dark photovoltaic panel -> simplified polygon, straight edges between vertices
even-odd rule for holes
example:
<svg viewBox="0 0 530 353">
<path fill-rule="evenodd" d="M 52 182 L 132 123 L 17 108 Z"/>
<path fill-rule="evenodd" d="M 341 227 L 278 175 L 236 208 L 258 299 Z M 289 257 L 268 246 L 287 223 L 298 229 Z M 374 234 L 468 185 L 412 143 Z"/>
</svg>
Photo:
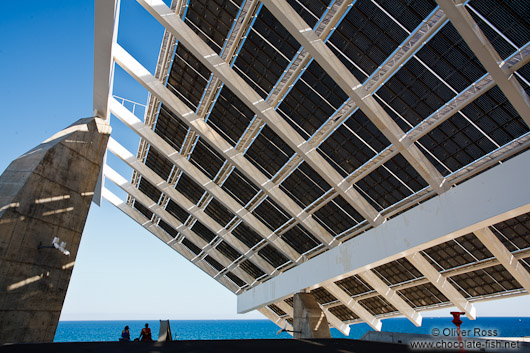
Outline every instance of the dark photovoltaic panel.
<svg viewBox="0 0 530 353">
<path fill-rule="evenodd" d="M 348 295 L 353 296 L 369 292 L 374 290 L 366 283 L 357 276 L 355 275 L 346 278 L 342 280 L 335 282 L 338 286 L 342 288 Z"/>
<path fill-rule="evenodd" d="M 190 109 L 195 110 L 198 106 L 204 90 L 211 75 L 210 71 L 191 54 L 180 42 L 177 46 L 171 71 L 168 79 L 167 86 L 174 92 L 178 92 L 177 97 L 187 105 Z"/>
<path fill-rule="evenodd" d="M 196 143 L 190 158 L 191 163 L 192 163 L 211 179 L 214 179 L 221 166 L 225 163 L 225 159 L 218 154 L 213 148 L 206 143 L 200 138 L 199 138 Z"/>
<path fill-rule="evenodd" d="M 208 118 L 207 123 L 226 140 L 234 146 L 236 145 L 242 135 L 252 119 L 254 115 L 252 111 L 236 97 L 227 86 L 223 86 L 215 104 Z"/>
<path fill-rule="evenodd" d="M 318 240 L 306 230 L 300 226 L 296 225 L 281 235 L 281 238 L 299 253 L 301 254 L 306 252 L 321 244 Z"/>
<path fill-rule="evenodd" d="M 285 164 L 294 153 L 278 135 L 272 130 L 268 126 L 264 126 L 259 135 L 257 136 L 245 155 L 254 165 L 270 178 Z"/>
<path fill-rule="evenodd" d="M 319 146 L 318 150 L 322 151 L 322 155 L 345 177 L 350 174 L 389 145 L 391 144 L 386 138 L 361 111 L 357 110 L 352 116 L 327 139 Z"/>
<path fill-rule="evenodd" d="M 232 261 L 234 261 L 240 257 L 241 256 L 237 250 L 236 250 L 226 242 L 222 241 L 217 245 L 216 249 L 225 256 Z"/>
<path fill-rule="evenodd" d="M 178 235 L 178 231 L 177 231 L 171 226 L 169 224 L 162 220 L 160 220 L 158 226 L 164 230 L 164 231 L 170 235 L 175 238 Z"/>
<path fill-rule="evenodd" d="M 222 271 L 224 268 L 224 266 L 210 256 L 209 255 L 205 257 L 204 260 L 205 261 L 211 265 L 214 268 L 218 271 Z"/>
<path fill-rule="evenodd" d="M 274 267 L 277 268 L 283 265 L 289 261 L 285 256 L 273 247 L 269 245 L 267 245 L 258 251 L 259 255 Z"/>
<path fill-rule="evenodd" d="M 502 265 L 498 265 L 486 269 L 462 274 L 451 277 L 450 280 L 456 284 L 456 287 L 464 297 L 473 297 L 492 294 L 521 288 L 520 284 L 512 277 Z"/>
<path fill-rule="evenodd" d="M 302 2 L 298 0 L 286 0 L 292 8 L 296 10 L 296 11 L 309 26 L 314 27 L 319 19 L 323 14 L 330 1 L 321 1 L 321 0 L 306 2 Z"/>
<path fill-rule="evenodd" d="M 290 34 L 275 18 L 266 8 L 262 6 L 251 30 L 248 35 L 235 63 L 236 72 L 241 73 L 241 77 L 259 94 L 265 99 L 274 85 L 278 80 L 294 55 L 300 46 Z"/>
<path fill-rule="evenodd" d="M 383 314 L 390 313 L 397 311 L 390 303 L 380 296 L 371 297 L 366 299 L 361 300 L 358 302 L 373 315 L 379 315 Z"/>
<path fill-rule="evenodd" d="M 265 273 L 261 270 L 258 267 L 248 260 L 243 260 L 240 264 L 241 269 L 248 273 L 251 276 L 256 279 L 262 277 Z"/>
<path fill-rule="evenodd" d="M 422 20 L 428 16 L 437 6 L 436 2 L 433 0 L 378 0 L 377 3 L 383 7 L 391 16 L 410 31 L 414 30 L 418 26 L 420 25 Z"/>
<path fill-rule="evenodd" d="M 355 320 L 359 318 L 358 316 L 345 306 L 343 305 L 339 305 L 341 306 L 336 306 L 329 309 L 330 312 L 342 321 L 346 321 Z"/>
<path fill-rule="evenodd" d="M 377 267 L 373 269 L 373 272 L 389 285 L 393 285 L 404 282 L 414 279 L 419 278 L 424 276 L 408 261 L 404 258 L 402 258 L 391 262 Z"/>
<path fill-rule="evenodd" d="M 357 0 L 342 22 L 337 26 L 337 30 L 334 32 L 329 41 L 333 44 L 330 48 L 334 51 L 343 64 L 355 75 L 359 81 L 363 82 L 398 46 L 406 38 L 408 34 L 393 21 L 388 16 L 369 0 Z M 365 74 L 361 73 L 350 61 L 354 62 Z M 344 54 L 346 58 L 338 52 L 337 54 L 337 49 Z"/>
<path fill-rule="evenodd" d="M 360 222 L 363 218 L 355 209 L 340 196 L 336 196 L 332 201 L 327 203 L 313 214 L 313 218 L 326 228 L 336 235 L 337 235 L 351 228 Z"/>
<path fill-rule="evenodd" d="M 304 209 L 330 189 L 329 184 L 312 168 L 303 161 L 294 172 L 280 184 L 280 188 L 289 195 L 291 195 L 292 199 L 296 202 Z"/>
<path fill-rule="evenodd" d="M 513 251 L 530 248 L 530 214 L 526 213 L 522 215 L 494 225 L 490 228 L 504 244 L 509 251 Z"/>
<path fill-rule="evenodd" d="M 507 36 L 510 40 L 520 47 L 526 44 L 530 37 L 530 29 L 529 10 L 527 1 L 523 0 L 510 1 L 496 0 L 471 0 L 470 5 L 496 27 L 502 29 L 503 34 Z M 481 26 L 482 30 L 485 26 Z"/>
<path fill-rule="evenodd" d="M 247 246 L 251 248 L 264 239 L 260 236 L 244 223 L 242 221 L 237 227 L 232 230 L 232 234 L 233 234 Z"/>
<path fill-rule="evenodd" d="M 215 199 L 212 199 L 209 204 L 204 211 L 207 214 L 215 220 L 222 226 L 226 226 L 235 215 L 227 209 L 219 202 Z"/>
<path fill-rule="evenodd" d="M 192 202 L 196 204 L 201 198 L 204 192 L 205 191 L 188 176 L 186 174 L 182 174 L 176 186 L 176 190 L 177 190 L 183 194 Z"/>
<path fill-rule="evenodd" d="M 194 0 L 189 2 L 185 21 L 189 24 L 191 22 L 190 28 L 192 28 L 202 40 L 209 44 L 210 48 L 219 54 L 226 38 L 232 26 L 232 23 L 241 5 L 242 0 Z"/>
<path fill-rule="evenodd" d="M 277 229 L 287 222 L 290 218 L 274 201 L 267 197 L 255 210 L 253 214 L 265 224 L 269 226 L 270 229 L 275 230 Z"/>
<path fill-rule="evenodd" d="M 145 161 L 145 165 L 152 169 L 152 170 L 164 180 L 167 180 L 170 174 L 173 167 L 173 164 L 167 160 L 168 159 L 159 153 L 159 152 L 152 148 L 150 148 Z"/>
<path fill-rule="evenodd" d="M 168 144 L 172 146 L 175 150 L 180 151 L 183 143 L 188 131 L 187 125 L 180 120 L 176 115 L 163 105 L 161 105 L 157 120 L 155 127 L 155 132 L 165 140 Z"/>
<path fill-rule="evenodd" d="M 182 244 L 192 251 L 195 255 L 197 255 L 201 253 L 201 249 L 194 244 L 190 241 L 188 239 L 184 238 L 182 241 Z"/>
<path fill-rule="evenodd" d="M 449 301 L 435 286 L 430 283 L 426 284 L 422 285 L 401 290 L 398 292 L 415 308 L 429 306 L 443 303 Z"/>
<path fill-rule="evenodd" d="M 197 220 L 191 229 L 193 231 L 204 240 L 209 243 L 210 242 L 217 236 L 205 226 Z"/>
<path fill-rule="evenodd" d="M 238 286 L 241 287 L 245 286 L 247 284 L 237 276 L 230 272 L 227 272 L 226 274 L 226 278 L 227 277 Z"/>
<path fill-rule="evenodd" d="M 325 289 L 321 287 L 311 291 L 311 293 L 317 302 L 322 305 L 333 302 L 335 302 L 337 299 L 332 295 Z"/>
<path fill-rule="evenodd" d="M 171 200 L 169 200 L 167 205 L 166 207 L 166 211 L 167 211 L 178 219 L 181 223 L 185 223 L 189 216 L 188 212 L 175 203 Z"/>
<path fill-rule="evenodd" d="M 317 129 L 341 106 L 348 97 L 323 69 L 314 61 L 313 61 L 305 71 L 278 108 L 279 111 L 295 130 L 299 132 L 301 136 L 307 139 L 314 134 Z"/>
<path fill-rule="evenodd" d="M 457 267 L 474 262 L 477 260 L 481 260 L 494 257 L 477 238 L 474 234 L 469 234 L 451 241 L 432 247 L 423 251 L 429 261 L 439 270 L 445 270 Z"/>
<path fill-rule="evenodd" d="M 243 205 L 246 205 L 256 194 L 260 189 L 254 184 L 246 177 L 240 172 L 236 169 L 234 169 L 223 185 L 223 189 L 224 189 L 233 197 L 237 200 Z"/>
<path fill-rule="evenodd" d="M 286 313 L 278 307 L 276 305 L 272 304 L 267 306 L 277 315 L 279 316 L 283 316 L 287 314 Z"/>
</svg>

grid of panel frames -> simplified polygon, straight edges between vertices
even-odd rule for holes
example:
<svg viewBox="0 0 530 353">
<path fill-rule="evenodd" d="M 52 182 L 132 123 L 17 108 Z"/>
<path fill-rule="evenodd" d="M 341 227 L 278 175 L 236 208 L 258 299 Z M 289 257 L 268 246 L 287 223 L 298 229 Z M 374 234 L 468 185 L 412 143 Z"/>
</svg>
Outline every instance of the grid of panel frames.
<svg viewBox="0 0 530 353">
<path fill-rule="evenodd" d="M 499 296 L 520 294 L 526 291 L 496 259 L 478 239 L 474 234 L 471 233 L 421 251 L 421 255 L 425 257 L 433 267 L 449 279 L 450 283 L 470 302 Z M 371 269 L 386 285 L 395 290 L 402 299 L 413 308 L 419 311 L 452 306 L 454 305 L 432 284 L 404 257 Z M 503 244 L 520 262 L 526 269 L 530 269 L 530 214 L 526 213 L 494 225 L 489 228 Z M 353 275 L 336 282 L 337 285 L 375 317 L 380 318 L 401 315 L 393 306 L 357 275 Z M 361 319 L 321 286 L 311 291 L 318 303 L 329 310 L 339 319 L 348 323 L 357 323 Z M 279 316 L 292 323 L 292 319 L 276 305 L 272 304 L 267 307 Z M 284 300 L 289 306 L 293 307 L 293 297 Z"/>
<path fill-rule="evenodd" d="M 447 23 L 400 69 L 375 92 L 375 97 L 406 134 L 486 72 L 451 24 Z M 528 134 L 528 127 L 498 88 L 494 87 L 418 140 L 417 145 L 443 176 L 450 176 L 489 153 Z M 327 40 L 328 45 L 359 81 L 364 82 L 436 7 L 435 1 L 406 1 L 358 0 L 353 3 Z M 189 161 L 242 205 L 306 259 L 325 251 L 320 241 L 275 202 L 266 196 L 242 172 L 229 166 L 223 156 L 190 130 L 168 107 L 161 105 L 154 130 L 178 151 L 189 153 Z M 344 199 L 340 196 L 305 162 L 286 169 L 295 154 L 270 127 L 261 124 L 251 144 L 244 149 L 244 156 L 265 175 L 279 183 L 279 187 L 331 234 L 341 240 L 349 239 L 370 228 L 368 222 Z M 268 96 L 301 47 L 265 7 L 259 6 L 233 65 L 234 70 L 264 99 Z M 303 137 L 308 140 L 347 99 L 346 95 L 315 61 L 311 61 L 275 109 Z M 287 270 L 295 265 L 187 176 L 179 172 L 167 158 L 150 149 L 144 162 L 163 179 L 177 182 L 175 188 L 279 272 Z M 370 165 L 372 159 L 389 147 L 390 143 L 362 112 L 357 110 L 318 146 L 317 151 L 345 178 Z M 396 154 L 356 183 L 355 187 L 377 211 L 388 217 L 397 214 L 391 207 L 403 203 L 400 213 L 416 204 L 414 197 L 431 188 L 401 154 Z M 468 7 L 484 32 L 502 56 L 506 57 L 530 40 L 530 26 L 518 8 L 523 2 L 505 3 L 501 1 L 478 0 L 469 2 Z M 254 280 L 246 282 L 208 255 L 203 259 L 216 270 L 224 273 L 241 291 L 270 278 L 265 272 L 172 201 L 168 202 L 158 190 L 142 177 L 137 187 L 153 200 L 161 202 L 169 212 L 217 250 Z M 220 54 L 244 0 L 189 0 L 185 21 L 216 53 Z M 256 122 L 256 116 L 226 87 L 221 85 L 206 117 L 207 124 L 236 148 L 248 136 L 250 125 Z M 177 44 L 167 87 L 192 109 L 198 110 L 213 75 L 184 46 Z M 329 1 L 310 1 L 288 0 L 310 26 L 315 26 L 328 11 Z M 133 206 L 175 238 L 180 235 L 169 224 L 157 218 L 139 202 L 132 201 Z M 530 68 L 528 64 L 516 72 L 524 88 L 529 92 Z M 200 248 L 188 239 L 178 239 L 195 254 L 202 255 Z M 367 298 L 374 308 L 381 302 L 389 311 L 392 307 L 378 296 Z M 352 313 L 338 306 L 336 316 L 355 320 Z M 431 286 L 425 290 L 444 300 Z M 333 297 L 324 295 L 320 301 L 327 301 Z M 498 28 L 507 30 L 499 36 Z M 384 309 L 373 309 L 381 314 Z"/>
</svg>

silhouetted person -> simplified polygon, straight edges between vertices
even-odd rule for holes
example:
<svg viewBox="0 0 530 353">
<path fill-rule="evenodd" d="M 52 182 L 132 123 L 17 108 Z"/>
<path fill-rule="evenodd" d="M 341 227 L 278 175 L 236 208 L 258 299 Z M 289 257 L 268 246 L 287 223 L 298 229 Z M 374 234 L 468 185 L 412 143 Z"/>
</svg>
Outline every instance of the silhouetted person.
<svg viewBox="0 0 530 353">
<path fill-rule="evenodd" d="M 125 326 L 124 330 L 122 332 L 121 339 L 120 337 L 119 341 L 130 341 L 130 336 L 129 327 L 127 326 Z"/>
<path fill-rule="evenodd" d="M 147 322 L 145 325 L 145 328 L 142 329 L 139 338 L 140 336 L 140 340 L 146 342 L 144 341 L 151 342 L 152 340 L 151 333 L 151 329 L 147 326 L 149 326 Z"/>
</svg>

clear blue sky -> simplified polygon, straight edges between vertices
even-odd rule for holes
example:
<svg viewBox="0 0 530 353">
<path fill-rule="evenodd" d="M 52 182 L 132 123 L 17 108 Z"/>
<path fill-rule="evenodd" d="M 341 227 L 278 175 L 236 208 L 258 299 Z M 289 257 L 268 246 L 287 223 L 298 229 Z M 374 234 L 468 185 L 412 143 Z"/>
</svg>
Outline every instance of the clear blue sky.
<svg viewBox="0 0 530 353">
<path fill-rule="evenodd" d="M 93 46 L 93 0 L 65 0 L 43 1 L 31 0 L 16 2 L 0 0 L 0 102 L 2 107 L 0 137 L 0 172 L 4 170 L 12 160 L 79 118 L 92 116 Z M 92 206 L 87 222 L 62 315 L 62 320 L 107 319 L 181 319 L 264 318 L 258 313 L 236 315 L 236 296 L 212 279 L 104 200 L 102 207 Z M 123 0 L 118 42 L 153 73 L 163 32 L 162 27 L 134 0 Z M 477 304 L 478 315 L 530 316 L 530 296 Z M 145 90 L 118 68 L 116 75 L 114 94 L 145 104 L 147 95 Z M 113 137 L 135 153 L 138 142 L 136 136 L 124 129 L 117 120 L 112 120 Z M 129 179 L 131 172 L 117 162 L 115 158 L 109 158 L 111 165 Z M 431 313 L 436 316 L 447 315 L 448 309 Z"/>
</svg>

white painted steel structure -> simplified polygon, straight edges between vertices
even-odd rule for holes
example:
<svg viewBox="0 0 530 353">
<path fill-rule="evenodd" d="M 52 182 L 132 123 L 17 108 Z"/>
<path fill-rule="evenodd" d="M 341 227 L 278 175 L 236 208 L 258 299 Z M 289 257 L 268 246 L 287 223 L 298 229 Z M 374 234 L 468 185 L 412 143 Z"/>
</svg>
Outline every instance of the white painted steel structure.
<svg viewBox="0 0 530 353">
<path fill-rule="evenodd" d="M 530 170 L 529 89 L 530 34 L 519 47 L 493 22 L 494 16 L 480 11 L 480 0 L 458 3 L 448 0 L 439 0 L 413 29 L 375 0 L 337 0 L 308 4 L 300 0 L 258 0 L 218 1 L 204 4 L 199 0 L 174 0 L 169 8 L 162 0 L 137 0 L 166 29 L 154 76 L 117 43 L 119 1 L 95 0 L 94 114 L 107 120 L 114 116 L 142 138 L 136 156 L 112 138 L 107 149 L 134 170 L 130 182 L 106 165 L 96 192 L 238 296 L 238 312 L 257 310 L 279 326 L 292 328 L 292 294 L 310 290 L 318 300 L 330 324 L 348 336 L 350 323 L 365 322 L 378 331 L 383 317 L 403 315 L 419 327 L 422 310 L 454 305 L 475 320 L 474 301 L 525 294 L 530 290 L 530 250 L 530 189 L 527 181 Z M 365 29 L 392 36 L 372 23 L 381 17 L 403 38 L 378 62 L 371 58 L 376 42 L 364 56 L 377 63 L 370 72 L 361 59 L 352 56 L 348 45 L 358 50 L 366 39 L 360 30 L 354 37 L 343 39 L 357 13 L 372 11 L 364 20 Z M 459 32 L 464 40 L 452 42 L 451 51 L 470 47 L 468 64 L 481 62 L 485 70 L 464 86 L 424 57 L 441 41 Z M 449 126 L 465 123 L 468 135 L 476 134 L 493 147 L 456 168 L 449 165 L 465 148 L 445 158 L 427 144 Z M 114 64 L 119 65 L 149 92 L 144 122 L 112 96 Z M 404 98 L 414 91 L 396 78 L 407 74 L 419 81 L 430 79 L 434 86 L 423 87 L 431 96 L 414 100 L 419 105 L 430 99 L 442 99 L 429 114 L 414 122 L 397 95 L 389 98 L 390 88 L 401 83 Z M 473 113 L 488 94 L 504 95 L 512 108 L 503 108 L 522 132 L 502 141 L 484 120 L 495 120 L 494 113 L 486 111 L 479 120 Z M 259 155 L 249 153 L 266 133 L 268 143 L 286 156 L 274 171 L 258 162 Z M 323 117 L 301 117 L 285 103 L 293 99 L 298 88 L 308 103 L 332 112 Z M 237 142 L 217 119 L 231 109 L 249 117 Z M 274 57 L 267 64 L 272 72 L 245 71 L 244 50 L 255 45 L 255 58 Z M 197 15 L 201 11 L 220 21 L 230 18 L 227 35 L 219 40 L 220 31 Z M 223 161 L 215 175 L 194 156 L 199 145 L 209 151 L 201 157 Z M 484 33 L 485 29 L 498 35 L 512 50 L 502 56 Z M 345 134 L 356 150 L 351 152 L 341 145 L 331 151 L 328 143 Z M 485 280 L 466 287 L 460 277 L 483 270 Z M 239 195 L 231 179 L 237 177 L 254 191 L 252 195 Z M 105 178 L 127 193 L 123 201 L 103 185 Z M 365 149 L 371 152 L 353 168 L 345 167 L 355 155 Z M 390 186 L 371 182 L 380 172 L 388 176 Z M 313 185 L 318 195 L 305 202 L 304 188 Z M 200 89 L 183 80 L 192 76 L 206 83 Z M 260 210 L 264 204 L 279 215 L 274 221 Z M 179 128 L 187 131 L 179 145 L 172 140 Z M 460 132 L 446 137 L 445 144 L 454 144 Z M 287 46 L 297 42 L 300 47 L 287 56 Z M 406 196 L 398 197 L 385 198 L 403 188 Z M 454 256 L 454 260 L 436 258 L 440 252 Z M 192 90 L 199 89 L 201 97 L 194 104 Z M 320 119 L 313 131 L 303 125 Z M 283 72 L 272 73 L 273 65 L 283 65 Z M 262 29 L 265 22 L 275 21 L 274 28 Z M 181 82 L 174 81 L 179 69 L 182 64 Z M 338 106 L 334 93 L 344 95 Z M 267 91 L 261 79 L 271 81 Z M 423 70 L 413 75 L 415 64 Z M 163 126 L 160 116 L 170 116 Z M 273 29 L 285 38 L 274 38 Z M 232 15 L 221 6 L 232 7 Z M 316 70 L 322 77 L 309 76 Z"/>
</svg>

